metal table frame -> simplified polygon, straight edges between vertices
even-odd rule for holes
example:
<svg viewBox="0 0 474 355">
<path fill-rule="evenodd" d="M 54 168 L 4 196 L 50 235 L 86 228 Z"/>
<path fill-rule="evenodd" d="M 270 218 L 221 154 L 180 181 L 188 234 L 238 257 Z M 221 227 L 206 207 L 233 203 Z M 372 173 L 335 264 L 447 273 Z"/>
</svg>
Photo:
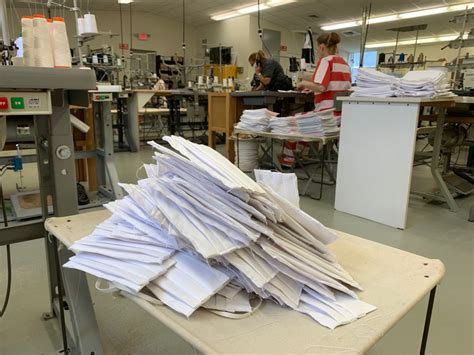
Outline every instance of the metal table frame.
<svg viewBox="0 0 474 355">
<path fill-rule="evenodd" d="M 330 167 L 326 158 L 330 156 L 330 149 L 328 146 L 332 145 L 334 141 L 338 140 L 339 136 L 318 137 L 298 135 L 284 135 L 265 132 L 258 132 L 243 130 L 234 127 L 234 134 L 236 138 L 236 148 L 237 152 L 236 157 L 236 164 L 239 168 L 239 149 L 240 135 L 244 135 L 254 137 L 256 138 L 261 137 L 270 139 L 269 147 L 262 149 L 264 150 L 264 154 L 271 157 L 271 165 L 273 169 L 281 171 L 281 170 L 274 162 L 274 153 L 273 148 L 275 139 L 283 141 L 290 140 L 301 141 L 311 143 L 321 143 L 321 152 L 317 151 L 313 144 L 309 144 L 311 151 L 319 157 L 319 165 L 321 169 L 320 179 L 316 181 L 316 174 L 310 174 L 300 160 L 301 159 L 296 159 L 295 163 L 301 167 L 307 176 L 308 181 L 306 183 L 301 194 L 303 196 L 308 196 L 316 200 L 321 200 L 323 193 L 323 185 L 335 185 L 336 179 L 332 170 Z M 320 184 L 319 195 L 316 197 L 306 194 L 312 182 Z M 325 170 L 328 174 L 330 179 L 329 183 L 324 181 L 324 174 Z"/>
<path fill-rule="evenodd" d="M 25 67 L 0 67 L 0 90 L 21 90 L 25 91 L 38 90 L 51 92 L 52 106 L 52 115 L 34 116 L 38 168 L 43 222 L 48 218 L 47 196 L 52 196 L 54 215 L 58 217 L 78 214 L 73 136 L 70 120 L 70 104 L 80 106 L 88 106 L 89 98 L 88 90 L 95 89 L 96 82 L 93 71 L 76 69 L 57 69 Z M 85 275 L 77 272 L 61 271 L 60 260 L 65 260 L 69 251 L 59 249 L 55 238 L 49 239 L 42 224 L 33 222 L 13 224 L 6 228 L 0 228 L 0 245 L 45 237 L 49 285 L 50 310 L 44 314 L 44 319 L 60 318 L 65 353 L 80 354 L 102 354 L 103 352 Z M 66 319 L 64 308 L 75 309 L 76 305 L 80 305 L 80 311 L 75 312 L 74 316 Z M 78 303 L 73 301 L 70 296 L 75 295 L 80 291 L 85 297 Z M 62 280 L 70 280 L 75 275 L 74 284 Z M 85 318 L 88 324 L 82 323 Z M 60 152 L 69 152 L 61 155 Z"/>
</svg>

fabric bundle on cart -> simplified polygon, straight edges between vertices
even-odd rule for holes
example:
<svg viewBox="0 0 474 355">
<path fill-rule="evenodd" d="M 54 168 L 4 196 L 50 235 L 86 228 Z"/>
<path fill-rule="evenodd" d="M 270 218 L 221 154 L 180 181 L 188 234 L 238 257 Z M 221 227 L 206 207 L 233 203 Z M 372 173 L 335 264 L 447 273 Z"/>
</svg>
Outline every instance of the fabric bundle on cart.
<svg viewBox="0 0 474 355">
<path fill-rule="evenodd" d="M 304 135 L 318 137 L 337 134 L 340 130 L 337 126 L 337 122 L 334 116 L 334 109 L 321 111 L 313 111 L 295 114 L 295 115 L 287 117 L 274 117 L 270 120 L 269 125 L 272 133 L 286 135 Z"/>
<path fill-rule="evenodd" d="M 395 77 L 370 68 L 360 68 L 357 70 L 356 85 L 353 89 L 352 97 L 390 97 L 396 95 L 396 89 L 399 79 Z"/>
<path fill-rule="evenodd" d="M 424 97 L 431 98 L 455 96 L 451 91 L 448 79 L 445 72 L 438 70 L 425 70 L 421 71 L 413 71 L 409 72 L 405 75 L 401 79 L 397 85 L 397 96 Z"/>
<path fill-rule="evenodd" d="M 269 131 L 269 122 L 272 117 L 278 116 L 278 113 L 273 112 L 267 109 L 263 108 L 264 109 L 244 110 L 243 112 L 238 123 L 237 122 L 236 128 L 243 130 L 258 132 L 265 132 Z"/>
<path fill-rule="evenodd" d="M 359 300 L 355 291 L 362 287 L 340 266 L 328 245 L 336 240 L 337 236 L 323 225 L 265 185 L 256 183 L 220 154 L 208 147 L 192 143 L 180 137 L 164 137 L 174 150 L 149 142 L 155 149 L 156 165 L 145 165 L 147 177 L 136 184 L 122 184 L 129 196 L 105 206 L 113 213 L 110 218 L 98 226 L 91 235 L 73 244 L 70 248 L 77 254 L 64 266 L 81 270 L 108 281 L 111 287 L 155 303 L 161 303 L 188 317 L 201 306 L 215 313 L 235 318 L 252 314 L 252 299 L 267 300 L 306 314 L 330 329 L 351 322 L 376 308 Z"/>
</svg>

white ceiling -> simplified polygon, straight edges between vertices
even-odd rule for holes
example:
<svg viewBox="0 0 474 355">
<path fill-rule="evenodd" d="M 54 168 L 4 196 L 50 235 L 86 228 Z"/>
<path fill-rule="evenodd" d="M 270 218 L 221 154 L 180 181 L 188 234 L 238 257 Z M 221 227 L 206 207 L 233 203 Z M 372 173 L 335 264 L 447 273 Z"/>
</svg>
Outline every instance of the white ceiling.
<svg viewBox="0 0 474 355">
<path fill-rule="evenodd" d="M 367 0 L 297 0 L 296 2 L 262 11 L 261 18 L 291 30 L 305 30 L 309 25 L 316 33 L 321 31 L 319 27 L 324 24 L 336 22 L 342 22 L 360 18 L 363 6 L 367 3 Z M 435 35 L 453 34 L 459 31 L 461 26 L 449 24 L 449 20 L 456 13 L 445 14 L 381 24 L 371 25 L 367 40 L 369 42 L 395 40 L 395 33 L 386 31 L 389 28 L 422 23 L 428 24 L 428 29 L 420 33 L 420 37 L 429 37 Z M 213 22 L 209 16 L 228 11 L 233 8 L 256 4 L 257 0 L 185 0 L 186 10 L 186 23 L 195 26 L 201 26 Z M 393 13 L 410 11 L 422 8 L 427 8 L 471 2 L 464 0 L 397 0 L 372 0 L 372 16 L 388 15 Z M 133 7 L 134 11 L 140 11 L 154 14 L 174 20 L 182 21 L 182 0 L 134 0 Z M 118 10 L 117 0 L 78 0 L 82 9 L 99 10 Z M 343 38 L 344 47 L 358 48 L 361 36 Z M 414 38 L 414 33 L 401 34 L 400 40 Z M 311 18 L 310 15 L 315 15 L 319 18 Z M 356 31 L 360 31 L 360 28 L 352 28 Z M 18 4 L 18 0 L 13 0 Z"/>
</svg>

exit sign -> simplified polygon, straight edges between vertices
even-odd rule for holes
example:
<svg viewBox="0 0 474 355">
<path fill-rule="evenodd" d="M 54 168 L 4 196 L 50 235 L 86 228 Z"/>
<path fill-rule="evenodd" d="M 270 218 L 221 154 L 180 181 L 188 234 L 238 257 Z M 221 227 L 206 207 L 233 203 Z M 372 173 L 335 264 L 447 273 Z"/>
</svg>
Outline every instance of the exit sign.
<svg viewBox="0 0 474 355">
<path fill-rule="evenodd" d="M 286 45 L 280 45 L 280 51 L 287 52 L 288 50 L 288 46 Z"/>
<path fill-rule="evenodd" d="M 127 43 L 119 43 L 119 49 L 128 50 L 129 48 L 129 44 Z"/>
<path fill-rule="evenodd" d="M 150 34 L 144 32 L 140 32 L 135 35 L 138 39 L 138 40 L 142 41 L 146 41 L 149 40 L 150 36 Z"/>
</svg>

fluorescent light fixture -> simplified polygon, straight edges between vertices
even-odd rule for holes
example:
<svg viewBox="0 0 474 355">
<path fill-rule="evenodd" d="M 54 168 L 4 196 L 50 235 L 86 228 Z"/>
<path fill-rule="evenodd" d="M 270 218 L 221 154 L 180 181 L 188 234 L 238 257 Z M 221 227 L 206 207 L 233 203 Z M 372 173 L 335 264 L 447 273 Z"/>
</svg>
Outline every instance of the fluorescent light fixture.
<svg viewBox="0 0 474 355">
<path fill-rule="evenodd" d="M 455 34 L 456 35 L 442 35 L 433 37 L 419 38 L 417 42 L 419 44 L 424 44 L 438 42 L 446 42 L 454 40 L 460 36 Z M 385 42 L 371 43 L 366 45 L 366 48 L 375 48 L 394 47 L 397 43 L 394 41 L 388 41 L 390 42 Z M 398 42 L 398 46 L 415 45 L 415 39 L 410 40 L 402 40 Z M 464 37 L 465 40 L 468 36 L 466 33 Z"/>
<path fill-rule="evenodd" d="M 230 12 L 229 12 L 217 15 L 211 17 L 212 20 L 219 21 L 235 17 L 240 16 L 240 15 L 238 12 L 234 11 Z"/>
<path fill-rule="evenodd" d="M 118 0 L 118 3 L 121 4 L 128 4 L 133 3 L 133 0 Z"/>
<path fill-rule="evenodd" d="M 387 22 L 394 21 L 398 19 L 398 15 L 387 15 L 389 16 L 384 16 L 372 18 L 371 17 L 368 21 L 369 24 L 375 24 Z"/>
<path fill-rule="evenodd" d="M 239 16 L 256 12 L 258 11 L 258 5 L 250 5 L 239 8 L 235 8 L 230 11 L 210 16 L 212 20 L 219 21 Z M 298 0 L 269 0 L 260 4 L 260 10 L 265 10 L 270 8 L 288 4 L 296 2 Z"/>
<path fill-rule="evenodd" d="M 449 11 L 448 7 L 438 7 L 440 8 L 436 8 L 424 10 L 402 13 L 398 15 L 400 19 L 406 19 L 420 17 L 429 16 L 439 14 L 446 12 L 450 12 Z"/>
<path fill-rule="evenodd" d="M 350 21 L 352 22 L 339 23 L 341 24 L 328 25 L 322 26 L 321 29 L 325 31 L 330 31 L 347 28 L 354 27 L 361 25 L 361 21 Z"/>
<path fill-rule="evenodd" d="M 259 7 L 260 7 L 260 11 L 261 10 L 269 9 L 267 8 L 269 7 L 264 4 L 259 5 L 255 5 L 242 8 L 238 9 L 237 10 L 238 13 L 244 15 L 242 14 L 247 14 L 257 12 Z"/>
<path fill-rule="evenodd" d="M 450 12 L 461 11 L 474 8 L 474 3 L 467 3 L 465 4 L 446 6 L 428 9 L 425 9 L 408 12 L 390 15 L 369 18 L 369 24 L 373 24 L 389 22 L 413 18 L 429 16 L 444 13 Z M 355 20 L 341 23 L 329 24 L 321 26 L 322 31 L 330 31 L 354 27 L 362 25 L 362 20 Z"/>
</svg>

